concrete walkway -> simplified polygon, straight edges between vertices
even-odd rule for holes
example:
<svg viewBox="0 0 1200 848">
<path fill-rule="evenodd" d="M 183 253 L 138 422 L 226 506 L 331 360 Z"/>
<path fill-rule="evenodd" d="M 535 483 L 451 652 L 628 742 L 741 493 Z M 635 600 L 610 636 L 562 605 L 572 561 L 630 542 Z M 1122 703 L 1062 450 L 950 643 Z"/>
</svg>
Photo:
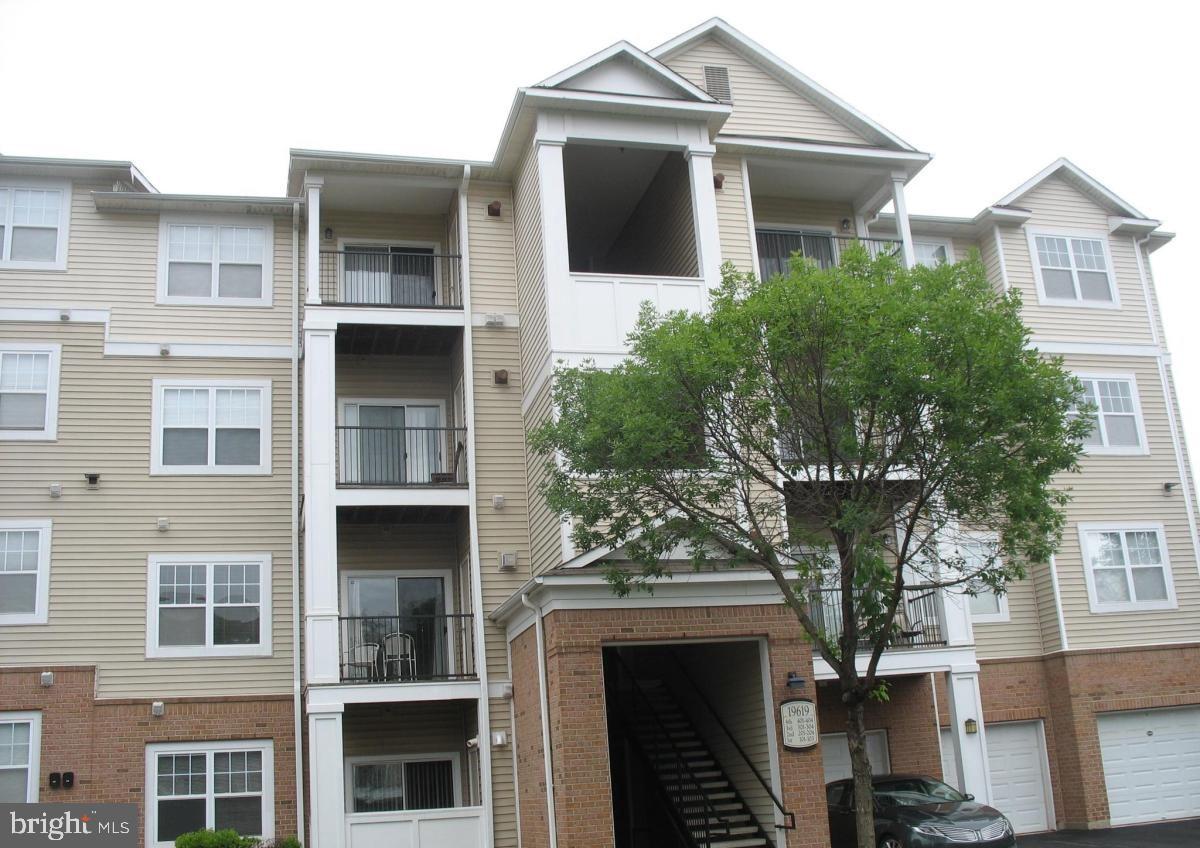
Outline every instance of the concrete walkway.
<svg viewBox="0 0 1200 848">
<path fill-rule="evenodd" d="M 1018 837 L 1018 848 L 1198 848 L 1200 844 L 1200 818 L 1183 821 L 1123 827 L 1091 831 L 1063 831 Z"/>
</svg>

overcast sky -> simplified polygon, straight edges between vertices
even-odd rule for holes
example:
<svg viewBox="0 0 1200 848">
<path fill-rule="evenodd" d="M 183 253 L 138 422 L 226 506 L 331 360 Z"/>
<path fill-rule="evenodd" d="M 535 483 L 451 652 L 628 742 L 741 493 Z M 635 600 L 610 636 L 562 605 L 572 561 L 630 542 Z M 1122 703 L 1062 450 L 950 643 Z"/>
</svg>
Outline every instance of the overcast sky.
<svg viewBox="0 0 1200 848">
<path fill-rule="evenodd" d="M 1192 453 L 1200 449 L 1200 334 L 1195 327 L 1197 270 L 1186 258 L 1200 250 L 1200 205 L 1188 199 L 1199 187 L 1193 158 L 1200 133 L 1195 5 L 1074 2 L 919 3 L 679 2 L 530 3 L 514 2 L 227 2 L 0 0 L 0 80 L 4 80 L 0 154 L 131 159 L 162 192 L 282 195 L 289 147 L 490 160 L 516 88 L 542 79 L 622 38 L 646 50 L 717 14 L 934 159 L 908 188 L 910 212 L 972 216 L 1060 156 L 1066 156 L 1179 237 L 1153 258 Z"/>
</svg>

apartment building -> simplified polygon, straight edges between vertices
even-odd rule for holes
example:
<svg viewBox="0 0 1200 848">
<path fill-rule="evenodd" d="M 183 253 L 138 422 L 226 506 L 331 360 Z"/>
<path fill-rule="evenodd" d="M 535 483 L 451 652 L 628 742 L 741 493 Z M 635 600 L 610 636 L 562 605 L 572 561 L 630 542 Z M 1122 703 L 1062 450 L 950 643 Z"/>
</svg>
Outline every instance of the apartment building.
<svg viewBox="0 0 1200 848">
<path fill-rule="evenodd" d="M 829 845 L 825 782 L 848 775 L 848 756 L 832 669 L 815 656 L 765 574 L 681 572 L 648 595 L 616 599 L 600 572 L 621 550 L 579 551 L 540 494 L 541 460 L 528 451 L 524 434 L 551 415 L 550 389 L 557 364 L 620 362 L 640 304 L 702 310 L 724 264 L 771 275 L 796 251 L 828 265 L 854 240 L 917 264 L 959 260 L 978 250 L 998 291 L 1020 290 L 1034 345 L 1078 373 L 1099 411 L 1073 491 L 1062 548 L 1002 596 L 909 589 L 902 612 L 906 635 L 882 657 L 892 699 L 869 711 L 874 768 L 934 775 L 1002 809 L 1022 832 L 1200 816 L 1200 563 L 1194 493 L 1149 259 L 1172 235 L 1069 161 L 1059 160 L 972 218 L 908 215 L 904 189 L 930 158 L 717 18 L 646 52 L 622 41 L 517 94 L 491 162 L 292 150 L 284 198 L 181 197 L 157 193 L 129 164 L 0 159 L 0 346 L 5 562 L 0 587 L 0 741 L 12 749 L 0 789 L 21 784 L 28 798 L 144 799 L 144 839 L 154 846 L 195 824 L 231 823 L 268 837 L 301 831 L 315 848 L 466 846 Z M 780 703 L 813 701 L 820 744 L 801 751 L 784 747 Z M 701 813 L 680 812 L 678 786 L 704 785 Z M 87 760 L 65 738 L 83 726 L 91 736 Z"/>
</svg>

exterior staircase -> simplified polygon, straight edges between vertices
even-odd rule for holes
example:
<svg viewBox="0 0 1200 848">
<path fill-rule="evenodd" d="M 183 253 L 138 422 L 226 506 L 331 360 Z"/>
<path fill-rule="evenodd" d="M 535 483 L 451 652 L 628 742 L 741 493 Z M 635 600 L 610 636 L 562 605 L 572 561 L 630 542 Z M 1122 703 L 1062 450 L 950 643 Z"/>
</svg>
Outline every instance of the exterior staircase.
<svg viewBox="0 0 1200 848">
<path fill-rule="evenodd" d="M 627 733 L 660 786 L 663 795 L 672 808 L 677 827 L 689 848 L 768 848 L 774 844 L 764 831 L 670 689 L 659 679 L 632 678 L 633 693 L 624 712 Z"/>
</svg>

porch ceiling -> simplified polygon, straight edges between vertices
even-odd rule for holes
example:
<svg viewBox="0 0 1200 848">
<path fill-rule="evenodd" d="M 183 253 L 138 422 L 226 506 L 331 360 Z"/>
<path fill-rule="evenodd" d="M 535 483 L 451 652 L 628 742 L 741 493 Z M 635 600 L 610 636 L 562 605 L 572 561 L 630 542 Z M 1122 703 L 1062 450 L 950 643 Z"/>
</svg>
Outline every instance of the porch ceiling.
<svg viewBox="0 0 1200 848">
<path fill-rule="evenodd" d="M 451 353 L 461 332 L 458 328 L 420 325 L 391 326 L 385 325 L 343 324 L 338 327 L 336 338 L 336 353 L 346 355 L 447 355 Z"/>
<path fill-rule="evenodd" d="M 890 170 L 852 165 L 835 164 L 825 161 L 813 161 L 774 159 L 749 159 L 749 168 L 751 192 L 772 197 L 792 197 L 796 199 L 842 202 L 857 206 L 890 185 Z"/>
<path fill-rule="evenodd" d="M 371 506 L 338 506 L 337 515 L 339 524 L 379 525 L 394 524 L 439 524 L 452 525 L 464 508 L 457 506 L 429 505 L 413 506 L 399 506 L 373 505 Z"/>
</svg>

